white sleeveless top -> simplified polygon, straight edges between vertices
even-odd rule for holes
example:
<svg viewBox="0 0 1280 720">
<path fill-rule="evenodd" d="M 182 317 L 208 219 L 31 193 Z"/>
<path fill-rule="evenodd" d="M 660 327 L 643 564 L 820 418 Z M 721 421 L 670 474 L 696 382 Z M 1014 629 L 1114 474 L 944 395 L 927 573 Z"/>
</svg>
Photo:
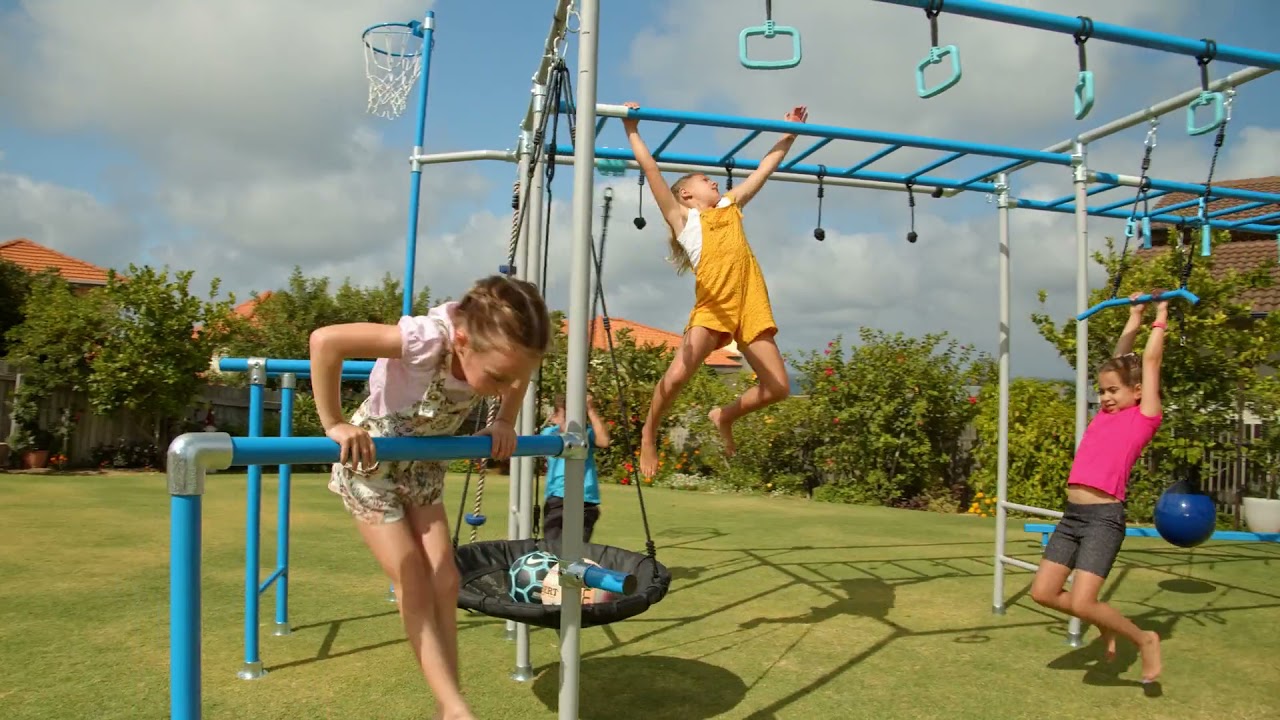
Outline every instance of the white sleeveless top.
<svg viewBox="0 0 1280 720">
<path fill-rule="evenodd" d="M 689 208 L 685 226 L 677 238 L 677 242 L 682 246 L 689 258 L 692 268 L 696 270 L 699 263 L 703 242 L 703 233 L 699 211 L 695 208 Z M 720 208 L 726 207 L 732 203 L 731 198 L 723 196 L 715 207 Z"/>
</svg>

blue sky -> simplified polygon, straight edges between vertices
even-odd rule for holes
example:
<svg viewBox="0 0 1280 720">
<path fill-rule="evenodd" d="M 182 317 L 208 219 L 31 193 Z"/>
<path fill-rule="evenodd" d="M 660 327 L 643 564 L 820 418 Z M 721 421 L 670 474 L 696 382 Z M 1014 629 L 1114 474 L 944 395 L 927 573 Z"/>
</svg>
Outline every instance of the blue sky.
<svg viewBox="0 0 1280 720">
<path fill-rule="evenodd" d="M 216 13 L 197 0 L 94 2 L 85 0 L 0 1 L 0 238 L 24 236 L 99 264 L 121 267 L 136 261 L 196 269 L 202 283 L 217 275 L 239 297 L 281 284 L 292 268 L 365 282 L 402 271 L 411 117 L 392 122 L 367 116 L 360 31 L 371 22 L 413 19 L 425 8 L 420 2 L 223 2 Z M 606 2 L 602 18 L 599 101 L 777 118 L 791 105 L 808 104 L 812 122 L 1038 148 L 1189 88 L 1199 81 L 1194 59 L 1093 41 L 1089 60 L 1098 77 L 1098 106 L 1084 122 L 1070 117 L 1074 50 L 1071 37 L 945 15 L 940 20 L 942 39 L 960 45 L 966 74 L 958 86 L 931 101 L 914 97 L 913 64 L 927 48 L 928 26 L 921 11 L 862 0 L 792 0 L 775 4 L 775 18 L 804 32 L 805 61 L 793 71 L 750 72 L 737 64 L 737 32 L 762 20 L 763 3 L 734 0 Z M 995 214 L 983 196 L 918 201 L 916 246 L 904 243 L 908 207 L 902 194 L 831 188 L 822 209 L 827 242 L 811 240 L 816 204 L 812 185 L 771 184 L 748 211 L 748 231 L 769 279 L 783 350 L 817 347 L 840 332 L 852 338 L 862 324 L 914 333 L 943 330 L 991 351 L 995 343 Z M 434 3 L 438 24 L 431 71 L 426 147 L 429 152 L 512 148 L 554 0 Z M 493 162 L 430 167 L 425 174 L 417 283 L 452 296 L 504 260 L 513 165 Z M 597 194 L 607 183 L 617 186 L 606 289 L 612 314 L 678 331 L 687 317 L 693 287 L 665 266 L 663 229 L 646 196 L 647 231 L 631 228 L 637 190 L 634 175 L 618 180 L 597 177 Z M 1073 306 L 1073 239 L 1069 216 L 1017 213 L 1014 228 L 1014 372 L 1061 376 L 1066 367 L 1026 323 L 1038 289 L 1050 292 L 1050 311 L 1065 320 Z M 1145 2 L 1141 0 L 1024 0 L 1020 5 L 1236 45 L 1273 48 L 1280 5 L 1259 0 Z M 1277 79 L 1271 75 L 1242 88 L 1218 178 L 1275 174 L 1280 137 Z M 1181 112 L 1166 117 L 1152 172 L 1162 178 L 1200 182 L 1207 168 L 1210 138 L 1187 138 Z M 1091 148 L 1091 166 L 1136 175 L 1144 129 L 1134 129 Z M 1015 194 L 1049 198 L 1070 192 L 1069 174 L 1039 167 L 1015 177 Z M 727 150 L 741 132 L 687 132 L 671 149 L 707 155 Z M 557 172 L 554 248 L 567 249 L 571 169 Z M 873 149 L 833 143 L 813 161 L 847 165 Z M 919 166 L 936 154 L 902 152 L 874 168 L 899 171 Z M 1119 232 L 1117 221 L 1092 222 L 1091 245 Z M 563 306 L 566 275 L 553 265 L 550 300 Z M 599 144 L 622 144 L 615 122 Z M 757 157 L 773 139 L 764 137 L 748 149 Z M 665 130 L 641 125 L 654 144 Z M 1214 62 L 1213 77 L 1239 68 Z"/>
</svg>

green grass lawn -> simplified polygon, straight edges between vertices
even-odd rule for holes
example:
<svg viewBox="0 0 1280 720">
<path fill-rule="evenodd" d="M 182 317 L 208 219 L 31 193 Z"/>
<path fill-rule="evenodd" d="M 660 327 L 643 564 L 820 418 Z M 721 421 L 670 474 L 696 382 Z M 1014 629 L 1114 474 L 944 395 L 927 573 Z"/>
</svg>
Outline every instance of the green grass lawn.
<svg viewBox="0 0 1280 720">
<path fill-rule="evenodd" d="M 1188 553 L 1155 540 L 1129 538 L 1107 591 L 1113 604 L 1164 636 L 1165 670 L 1160 693 L 1143 693 L 1135 653 L 1123 645 L 1118 663 L 1103 666 L 1092 630 L 1081 650 L 1064 644 L 1065 621 L 1038 609 L 1026 595 L 1030 574 L 1009 574 L 1007 615 L 991 614 L 993 520 L 898 510 L 652 489 L 645 491 L 659 556 L 676 578 L 667 600 L 635 620 L 582 632 L 582 719 L 832 718 L 1071 719 L 1177 718 L 1181 720 L 1280 718 L 1280 546 L 1218 542 Z M 37 718 L 162 718 L 168 716 L 168 505 L 163 476 L 48 476 L 7 474 L 0 480 L 0 717 L 10 720 Z M 236 679 L 243 660 L 244 475 L 210 475 L 204 511 L 204 709 L 208 718 L 429 718 L 433 706 L 386 595 L 387 584 L 321 475 L 297 476 L 294 482 L 291 637 L 272 637 L 274 590 L 263 596 L 261 656 L 270 674 L 254 682 Z M 558 655 L 554 631 L 532 631 L 534 682 L 510 681 L 515 654 L 501 621 L 459 612 L 464 688 L 481 719 L 556 718 Z M 641 549 L 643 534 L 633 488 L 607 485 L 597 541 Z M 506 478 L 491 478 L 483 539 L 505 535 Z M 263 506 L 263 578 L 274 565 L 275 477 L 266 477 Z M 1022 533 L 1020 521 L 1010 523 L 1013 554 L 1034 561 L 1040 536 Z M 455 515 L 461 482 L 450 482 L 449 513 Z"/>
</svg>

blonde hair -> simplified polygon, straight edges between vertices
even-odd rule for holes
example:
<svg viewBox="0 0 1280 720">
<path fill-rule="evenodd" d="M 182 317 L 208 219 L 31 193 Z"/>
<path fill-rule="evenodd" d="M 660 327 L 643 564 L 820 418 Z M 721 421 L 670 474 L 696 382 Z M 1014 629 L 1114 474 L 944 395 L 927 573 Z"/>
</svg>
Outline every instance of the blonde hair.
<svg viewBox="0 0 1280 720">
<path fill-rule="evenodd" d="M 1101 364 L 1097 371 L 1097 378 L 1108 371 L 1116 373 L 1122 385 L 1132 389 L 1140 384 L 1142 379 L 1141 358 L 1133 352 L 1128 354 L 1111 358 Z"/>
<path fill-rule="evenodd" d="M 518 348 L 538 356 L 545 355 L 552 343 L 552 328 L 550 316 L 543 298 L 534 284 L 502 275 L 493 275 L 477 282 L 464 296 L 459 303 L 456 311 L 458 324 L 466 331 L 473 347 L 482 352 L 495 349 Z"/>
<path fill-rule="evenodd" d="M 685 248 L 679 243 L 677 234 L 674 229 L 669 227 L 669 246 L 671 254 L 666 260 L 675 267 L 677 275 L 681 275 L 692 269 L 692 262 Z M 676 180 L 670 187 L 671 192 L 677 202 L 681 202 L 679 194 L 685 182 L 702 173 L 689 173 Z"/>
</svg>

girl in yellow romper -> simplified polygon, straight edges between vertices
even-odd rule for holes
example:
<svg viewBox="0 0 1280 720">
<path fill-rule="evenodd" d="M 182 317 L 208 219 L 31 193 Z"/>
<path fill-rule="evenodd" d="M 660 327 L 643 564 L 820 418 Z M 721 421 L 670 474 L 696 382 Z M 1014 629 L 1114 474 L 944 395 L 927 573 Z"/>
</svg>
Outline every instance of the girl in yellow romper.
<svg viewBox="0 0 1280 720">
<path fill-rule="evenodd" d="M 789 396 L 789 381 L 784 362 L 775 340 L 776 331 L 765 279 L 744 234 L 741 211 L 781 163 L 797 136 L 785 134 L 762 160 L 757 168 L 736 188 L 721 196 L 718 185 L 703 173 L 682 176 L 669 187 L 638 131 L 638 120 L 622 120 L 635 158 L 641 167 L 656 202 L 671 231 L 671 261 L 680 273 L 693 269 L 695 280 L 695 303 L 676 357 L 656 387 L 642 433 L 640 468 L 645 477 L 653 477 L 658 465 L 657 440 L 661 420 L 682 388 L 712 352 L 734 341 L 756 374 L 759 383 L 728 405 L 711 410 L 708 416 L 721 435 L 726 457 L 735 454 L 732 425 L 741 416 L 782 400 Z M 788 122 L 806 122 L 808 109 L 796 106 L 783 117 Z M 626 103 L 626 107 L 639 108 L 637 103 Z"/>
</svg>

